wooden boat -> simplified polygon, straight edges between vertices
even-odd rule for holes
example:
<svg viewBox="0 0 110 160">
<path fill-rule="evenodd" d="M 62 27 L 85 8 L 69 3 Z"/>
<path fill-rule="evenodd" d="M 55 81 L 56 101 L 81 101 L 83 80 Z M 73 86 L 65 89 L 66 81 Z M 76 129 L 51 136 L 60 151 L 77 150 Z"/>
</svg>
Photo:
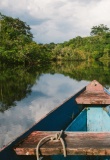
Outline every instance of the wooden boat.
<svg viewBox="0 0 110 160">
<path fill-rule="evenodd" d="M 43 158 L 43 160 L 61 160 L 65 159 L 70 160 L 79 160 L 94 159 L 98 160 L 100 159 L 106 160 L 110 160 L 110 105 L 109 107 L 110 101 L 110 95 L 109 91 L 104 88 L 100 83 L 94 80 L 87 86 L 82 89 L 77 93 L 68 99 L 62 104 L 54 109 L 28 130 L 23 134 L 10 143 L 8 145 L 1 149 L 0 154 L 0 160 L 32 160 L 39 159 L 39 153 Z M 63 132 L 59 131 L 63 130 Z M 44 142 L 42 141 L 47 140 Z"/>
</svg>

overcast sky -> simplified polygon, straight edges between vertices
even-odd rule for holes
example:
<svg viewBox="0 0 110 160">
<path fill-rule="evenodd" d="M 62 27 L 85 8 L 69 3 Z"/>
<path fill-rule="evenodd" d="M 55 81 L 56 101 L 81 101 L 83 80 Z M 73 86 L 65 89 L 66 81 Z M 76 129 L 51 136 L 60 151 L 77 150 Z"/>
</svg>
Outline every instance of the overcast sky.
<svg viewBox="0 0 110 160">
<path fill-rule="evenodd" d="M 34 40 L 39 43 L 48 43 L 53 42 L 55 43 L 67 41 L 77 36 L 86 36 L 90 35 L 91 28 L 94 26 L 101 24 L 107 25 L 110 29 L 110 0 L 20 0 L 0 0 L 0 12 L 5 15 L 14 17 L 19 18 L 25 22 L 30 26 L 32 30 L 31 30 L 34 36 Z"/>
</svg>

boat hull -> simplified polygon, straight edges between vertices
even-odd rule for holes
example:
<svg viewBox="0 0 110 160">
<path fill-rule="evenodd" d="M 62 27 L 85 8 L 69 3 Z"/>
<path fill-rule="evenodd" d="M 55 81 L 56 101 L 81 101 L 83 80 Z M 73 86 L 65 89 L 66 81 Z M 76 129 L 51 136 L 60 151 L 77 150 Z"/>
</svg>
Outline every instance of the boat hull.
<svg viewBox="0 0 110 160">
<path fill-rule="evenodd" d="M 66 128 L 72 121 L 81 111 L 83 108 L 83 106 L 81 105 L 77 105 L 75 99 L 85 88 L 82 89 L 82 90 L 71 97 L 62 104 L 61 105 L 57 107 L 44 117 L 36 124 L 31 128 L 28 130 L 23 134 L 12 142 L 3 148 L 1 149 L 0 154 L 0 160 L 26 160 L 24 159 L 34 160 L 31 158 L 35 158 L 36 157 L 26 156 L 20 156 L 16 155 L 15 151 L 13 149 L 14 145 L 29 135 L 31 132 L 36 131 L 56 131 L 65 130 Z"/>
</svg>

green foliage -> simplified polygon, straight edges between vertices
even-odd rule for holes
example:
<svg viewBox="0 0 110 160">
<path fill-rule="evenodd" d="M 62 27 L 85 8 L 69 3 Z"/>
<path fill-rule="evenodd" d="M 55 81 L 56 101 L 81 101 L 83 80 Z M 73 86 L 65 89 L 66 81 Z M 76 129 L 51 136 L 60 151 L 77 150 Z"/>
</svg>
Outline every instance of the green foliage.
<svg viewBox="0 0 110 160">
<path fill-rule="evenodd" d="M 0 60 L 11 63 L 24 63 L 22 64 L 29 63 L 29 64 L 32 63 L 43 61 L 47 61 L 47 58 L 49 61 L 50 55 L 49 53 L 47 54 L 48 51 L 46 47 L 42 45 L 39 45 L 32 40 L 33 36 L 31 32 L 30 33 L 31 28 L 24 22 L 17 18 L 15 18 L 15 19 L 11 17 L 5 16 L 1 14 L 1 22 L 0 47 Z"/>
<path fill-rule="evenodd" d="M 105 25 L 103 24 L 98 25 L 100 26 L 93 26 L 91 31 L 91 35 L 101 35 L 105 33 L 110 32 L 109 28 Z"/>
<path fill-rule="evenodd" d="M 106 25 L 102 24 L 98 26 L 93 26 L 91 30 L 91 35 L 94 35 L 92 36 L 83 38 L 79 36 L 63 43 L 55 44 L 53 42 L 49 44 L 37 44 L 37 43 L 33 41 L 33 36 L 31 32 L 31 28 L 24 22 L 17 18 L 13 19 L 15 18 L 10 17 L 0 14 L 0 60 L 5 62 L 14 63 L 29 64 L 45 62 L 49 61 L 53 61 L 61 60 L 65 61 L 69 60 L 79 61 L 92 59 L 99 60 L 104 59 L 108 59 L 110 56 L 110 30 Z"/>
<path fill-rule="evenodd" d="M 85 37 L 83 38 L 79 36 L 61 44 L 56 45 L 54 49 L 52 49 L 53 56 L 57 58 L 57 59 L 64 60 L 76 60 L 80 61 L 83 60 L 87 60 L 91 59 L 100 60 L 105 58 L 108 59 L 110 54 L 110 31 L 108 27 L 102 24 L 98 26 L 94 26 L 92 29 L 91 34 L 95 36 Z"/>
</svg>

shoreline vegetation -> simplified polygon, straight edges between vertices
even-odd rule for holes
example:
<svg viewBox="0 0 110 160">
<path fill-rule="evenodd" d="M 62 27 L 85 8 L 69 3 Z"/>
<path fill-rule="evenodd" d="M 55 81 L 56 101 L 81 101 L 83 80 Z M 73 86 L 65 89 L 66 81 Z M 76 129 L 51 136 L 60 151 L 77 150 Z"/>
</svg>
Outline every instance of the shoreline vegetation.
<svg viewBox="0 0 110 160">
<path fill-rule="evenodd" d="M 98 26 L 93 26 L 91 30 L 90 36 L 86 37 L 82 37 L 78 36 L 77 37 L 64 42 L 65 43 L 60 43 L 56 44 L 52 42 L 53 43 L 47 44 L 39 44 L 33 41 L 33 35 L 32 35 L 30 26 L 25 23 L 18 18 L 14 18 L 7 16 L 6 16 L 1 13 L 0 14 L 0 26 L 1 24 L 0 33 L 0 59 L 1 63 L 12 64 L 24 64 L 22 65 L 30 64 L 34 64 L 59 61 L 87 61 L 91 62 L 94 61 L 98 61 L 102 62 L 107 60 L 109 64 L 110 60 L 110 30 L 106 25 L 102 24 Z"/>
</svg>

